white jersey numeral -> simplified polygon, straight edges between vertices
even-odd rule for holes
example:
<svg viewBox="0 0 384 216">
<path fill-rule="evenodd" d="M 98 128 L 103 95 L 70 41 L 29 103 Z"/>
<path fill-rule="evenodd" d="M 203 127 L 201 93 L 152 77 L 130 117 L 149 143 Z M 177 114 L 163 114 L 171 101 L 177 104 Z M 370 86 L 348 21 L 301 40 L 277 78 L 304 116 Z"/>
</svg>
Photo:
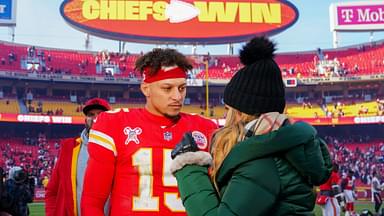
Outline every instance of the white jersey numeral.
<svg viewBox="0 0 384 216">
<path fill-rule="evenodd" d="M 177 182 L 176 178 L 172 175 L 170 171 L 170 167 L 172 162 L 171 155 L 171 151 L 173 150 L 168 149 L 164 149 L 163 154 L 163 185 L 168 187 L 172 186 L 177 187 Z M 182 201 L 177 192 L 173 192 L 175 193 L 164 193 L 164 200 L 165 204 L 171 211 L 176 212 L 184 212 L 185 210 L 184 205 L 183 207 Z"/>
<path fill-rule="evenodd" d="M 159 211 L 159 197 L 153 196 L 153 165 L 152 148 L 141 148 L 132 155 L 132 160 L 133 166 L 137 167 L 139 172 L 139 196 L 133 196 L 133 211 Z M 176 179 L 170 172 L 170 166 L 172 161 L 171 156 L 171 149 L 163 149 L 163 165 L 162 180 L 163 186 L 170 187 L 177 187 L 177 183 Z M 180 197 L 177 192 L 164 192 L 164 205 L 168 208 L 173 212 L 185 212 L 185 210 Z"/>
<path fill-rule="evenodd" d="M 139 178 L 139 196 L 133 196 L 133 211 L 159 211 L 159 197 L 153 197 L 153 183 L 152 160 L 152 149 L 148 148 L 140 148 L 137 152 L 132 155 L 132 162 L 134 167 L 135 165 L 138 169 L 140 177 Z"/>
</svg>

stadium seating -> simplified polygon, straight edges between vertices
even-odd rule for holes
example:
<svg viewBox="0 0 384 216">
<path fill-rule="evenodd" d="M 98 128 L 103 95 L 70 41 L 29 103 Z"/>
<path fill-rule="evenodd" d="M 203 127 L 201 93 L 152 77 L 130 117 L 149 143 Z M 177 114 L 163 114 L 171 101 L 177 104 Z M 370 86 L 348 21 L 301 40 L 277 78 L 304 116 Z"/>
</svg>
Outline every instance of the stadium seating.
<svg viewBox="0 0 384 216">
<path fill-rule="evenodd" d="M 10 113 L 15 114 L 20 113 L 20 110 L 19 105 L 17 100 L 12 98 L 5 98 L 0 100 L 0 113 Z"/>
<path fill-rule="evenodd" d="M 38 137 L 28 138 L 28 142 L 26 138 L 9 138 L 0 140 L 0 149 L 1 153 L 0 162 L 0 166 L 8 170 L 13 166 L 19 166 L 23 167 L 27 170 L 29 174 L 36 177 L 39 186 L 41 186 L 41 180 L 46 176 L 50 176 L 50 174 L 54 165 L 55 159 L 57 157 L 59 149 L 59 139 L 46 139 L 44 134 L 42 132 L 42 135 Z"/>
<path fill-rule="evenodd" d="M 343 117 L 366 116 L 374 116 L 378 115 L 378 105 L 376 101 L 365 101 L 343 100 L 340 102 L 330 103 L 326 105 L 327 109 L 320 107 L 318 103 L 313 103 L 309 106 L 304 106 L 301 102 L 301 104 L 294 102 L 287 102 L 285 112 L 288 116 L 293 117 L 315 118 L 318 117 Z M 46 97 L 31 101 L 35 111 L 40 101 L 42 104 L 42 112 L 34 111 L 28 113 L 35 114 L 63 115 L 66 116 L 82 116 L 82 105 L 68 101 L 70 99 L 62 99 L 60 100 L 53 98 Z M 16 99 L 2 99 L 0 102 L 0 112 L 5 113 L 20 113 L 18 102 Z M 134 99 L 124 100 L 120 99 L 117 103 L 112 103 L 111 105 L 113 109 L 120 108 L 131 108 L 144 107 L 144 101 Z M 208 112 L 208 116 L 212 118 L 224 118 L 226 111 L 224 105 L 218 104 L 209 108 Z M 206 115 L 206 109 L 204 105 L 194 104 L 188 104 L 183 107 L 183 112 Z M 10 101 L 8 105 L 6 105 L 6 100 Z M 343 113 L 339 115 L 339 109 Z"/>
<path fill-rule="evenodd" d="M 106 73 L 98 69 L 98 65 L 104 64 L 118 68 L 112 76 L 119 77 L 140 77 L 140 74 L 134 70 L 134 63 L 139 56 L 138 54 L 126 54 L 110 53 L 103 51 L 98 53 L 72 50 L 63 50 L 48 48 L 34 47 L 33 56 L 45 64 L 44 71 L 42 66 L 35 73 L 46 73 L 95 76 L 106 76 Z M 354 47 L 326 50 L 323 51 L 326 61 L 334 61 L 336 58 L 340 68 L 344 71 L 343 75 L 348 76 L 372 74 L 380 74 L 384 69 L 384 64 L 382 57 L 384 54 L 384 46 L 382 42 L 378 42 L 373 45 L 358 45 Z M 297 78 L 324 76 L 324 74 L 319 74 L 317 67 L 319 60 L 316 59 L 318 55 L 317 51 L 310 51 L 306 52 L 284 53 L 277 54 L 276 61 L 279 65 L 285 77 L 299 77 Z M 205 79 L 205 65 L 204 60 L 209 60 L 209 79 L 230 79 L 237 70 L 241 68 L 241 64 L 237 56 L 211 55 L 209 56 L 190 56 L 197 71 L 195 77 L 201 79 Z M 27 69 L 21 65 L 23 60 L 30 59 L 30 50 L 31 46 L 16 44 L 5 42 L 0 42 L 0 70 L 8 70 L 17 71 L 21 73 L 31 72 L 31 69 Z M 10 55 L 16 56 L 11 61 L 10 60 Z"/>
<path fill-rule="evenodd" d="M 28 172 L 37 176 L 39 184 L 45 175 L 49 176 L 53 167 L 56 156 L 57 157 L 59 149 L 59 139 L 46 139 L 44 135 L 43 135 L 26 145 L 26 138 L 4 138 L 0 140 L 0 150 L 3 154 L 0 158 L 0 166 L 8 169 L 12 166 L 22 166 L 27 168 Z M 346 172 L 349 167 L 354 167 L 358 177 L 356 182 L 357 186 L 367 186 L 363 179 L 359 179 L 365 171 L 365 167 L 361 165 L 369 165 L 370 168 L 380 170 L 380 172 L 384 172 L 384 167 L 381 161 L 384 159 L 382 151 L 384 147 L 384 143 L 380 140 L 362 141 L 343 141 L 340 137 L 338 142 L 330 141 L 328 136 L 327 138 L 333 161 L 336 161 L 342 167 L 341 172 Z M 332 138 L 333 141 L 336 138 Z"/>
<path fill-rule="evenodd" d="M 44 99 L 41 98 L 37 100 L 33 100 L 31 104 L 32 110 L 28 110 L 30 114 L 37 114 L 56 115 L 77 116 L 79 115 L 79 105 L 75 103 L 69 101 L 46 98 Z M 42 106 L 41 110 L 38 109 L 39 105 L 40 102 Z"/>
<path fill-rule="evenodd" d="M 320 107 L 320 106 L 316 104 L 312 105 L 312 108 L 303 108 L 303 106 L 299 104 L 287 104 L 286 107 L 286 114 L 291 117 L 296 117 L 313 118 L 317 116 L 318 117 L 325 117 L 325 113 L 324 112 Z"/>
</svg>

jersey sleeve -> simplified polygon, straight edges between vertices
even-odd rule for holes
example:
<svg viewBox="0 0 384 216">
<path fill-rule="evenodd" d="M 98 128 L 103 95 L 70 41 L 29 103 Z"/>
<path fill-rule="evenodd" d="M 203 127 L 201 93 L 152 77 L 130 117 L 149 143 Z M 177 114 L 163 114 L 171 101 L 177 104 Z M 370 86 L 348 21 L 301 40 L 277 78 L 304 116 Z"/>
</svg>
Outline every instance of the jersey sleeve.
<svg viewBox="0 0 384 216">
<path fill-rule="evenodd" d="M 115 128 L 114 126 L 118 124 L 116 116 L 112 113 L 101 113 L 97 118 L 89 134 L 88 150 L 89 158 L 84 179 L 84 183 L 81 201 L 81 214 L 85 216 L 100 216 L 104 215 L 104 205 L 111 192 L 112 183 L 115 170 L 115 162 L 117 154 L 115 139 Z"/>
<path fill-rule="evenodd" d="M 91 129 L 89 135 L 89 146 L 93 145 L 97 145 L 105 149 L 110 151 L 115 156 L 117 156 L 116 144 L 114 140 L 114 137 L 116 133 L 113 130 L 114 126 L 119 122 L 115 121 L 118 119 L 114 113 L 100 113 L 98 117 L 95 120 L 94 124 Z"/>
<path fill-rule="evenodd" d="M 332 182 L 330 183 L 339 185 L 341 182 L 341 180 L 338 174 L 336 173 L 332 173 Z"/>
</svg>

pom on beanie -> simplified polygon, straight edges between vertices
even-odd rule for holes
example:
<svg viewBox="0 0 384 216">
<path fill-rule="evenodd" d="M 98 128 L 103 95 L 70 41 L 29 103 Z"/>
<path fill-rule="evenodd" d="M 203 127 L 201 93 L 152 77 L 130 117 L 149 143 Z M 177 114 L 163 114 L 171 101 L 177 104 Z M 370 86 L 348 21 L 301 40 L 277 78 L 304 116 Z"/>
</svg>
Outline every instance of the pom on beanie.
<svg viewBox="0 0 384 216">
<path fill-rule="evenodd" d="M 240 52 L 240 60 L 243 65 L 249 65 L 254 63 L 259 60 L 265 59 L 269 59 L 274 58 L 275 44 L 266 38 L 264 37 L 259 37 L 252 39 L 250 42 L 243 46 L 242 50 Z"/>
<path fill-rule="evenodd" d="M 275 44 L 265 37 L 255 37 L 244 46 L 240 52 L 240 60 L 244 67 L 242 68 L 235 74 L 227 85 L 224 91 L 224 102 L 228 105 L 244 113 L 252 115 L 261 114 L 269 112 L 278 112 L 283 113 L 285 106 L 285 89 L 280 69 L 274 59 Z"/>
</svg>

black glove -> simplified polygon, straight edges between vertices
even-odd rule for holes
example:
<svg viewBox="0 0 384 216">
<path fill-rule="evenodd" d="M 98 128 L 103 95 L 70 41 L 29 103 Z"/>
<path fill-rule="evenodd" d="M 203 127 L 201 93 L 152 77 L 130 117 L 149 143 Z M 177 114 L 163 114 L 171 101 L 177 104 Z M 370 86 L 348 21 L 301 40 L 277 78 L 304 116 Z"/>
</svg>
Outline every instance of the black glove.
<svg viewBox="0 0 384 216">
<path fill-rule="evenodd" d="M 173 159 L 178 155 L 187 152 L 195 152 L 199 150 L 198 146 L 197 145 L 192 136 L 191 132 L 186 132 L 188 133 L 185 133 L 182 139 L 175 147 L 172 151 L 171 154 L 171 158 Z"/>
</svg>

